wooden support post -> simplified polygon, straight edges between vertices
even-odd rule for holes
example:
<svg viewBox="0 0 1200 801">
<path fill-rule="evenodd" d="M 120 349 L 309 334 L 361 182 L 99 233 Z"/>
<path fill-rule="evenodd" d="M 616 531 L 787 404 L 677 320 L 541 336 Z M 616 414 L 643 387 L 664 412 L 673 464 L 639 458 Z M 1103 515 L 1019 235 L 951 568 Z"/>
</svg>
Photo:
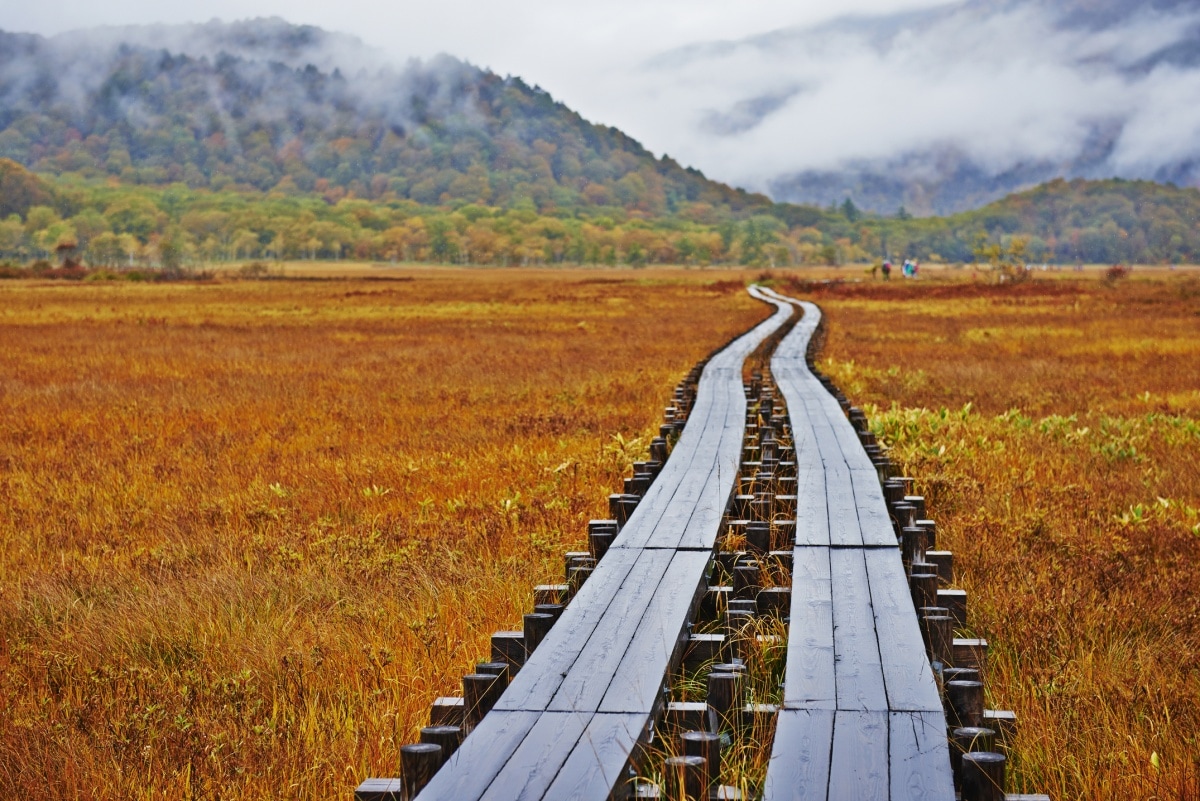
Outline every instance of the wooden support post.
<svg viewBox="0 0 1200 801">
<path fill-rule="evenodd" d="M 941 584 L 946 585 L 951 585 L 954 581 L 953 556 L 951 551 L 926 550 L 925 554 L 925 558 L 927 562 L 936 566 Z"/>
<path fill-rule="evenodd" d="M 665 720 L 667 728 L 674 731 L 709 730 L 708 704 L 701 702 L 673 702 L 668 702 L 665 716 Z"/>
<path fill-rule="evenodd" d="M 982 681 L 986 682 L 986 657 L 988 644 L 986 639 L 970 638 L 955 638 L 953 645 L 955 651 L 954 664 L 958 666 L 975 668 L 979 671 Z"/>
<path fill-rule="evenodd" d="M 420 742 L 438 745 L 442 747 L 442 764 L 457 750 L 463 739 L 463 729 L 459 726 L 428 726 L 421 729 Z"/>
<path fill-rule="evenodd" d="M 677 756 L 664 759 L 664 779 L 665 801 L 696 801 L 706 796 L 708 787 L 708 770 L 706 760 L 698 756 Z"/>
<path fill-rule="evenodd" d="M 566 607 L 561 604 L 535 604 L 533 611 L 535 613 L 551 615 L 556 623 Z"/>
<path fill-rule="evenodd" d="M 939 589 L 937 593 L 937 605 L 947 608 L 954 619 L 956 628 L 965 628 L 967 624 L 967 594 L 965 590 L 953 589 Z"/>
<path fill-rule="evenodd" d="M 974 752 L 962 755 L 962 801 L 1005 801 L 1005 772 L 1006 758 L 1001 754 L 993 752 Z"/>
<path fill-rule="evenodd" d="M 912 495 L 905 495 L 904 502 L 910 505 L 914 508 L 914 519 L 919 520 L 927 518 L 925 502 L 924 496 Z"/>
<path fill-rule="evenodd" d="M 791 588 L 784 586 L 765 588 L 759 592 L 756 599 L 756 603 L 758 614 L 765 616 L 769 615 L 781 618 L 786 616 L 790 613 L 791 597 Z"/>
<path fill-rule="evenodd" d="M 994 751 L 995 732 L 989 728 L 973 727 L 960 727 L 952 731 L 950 746 L 950 754 L 951 766 L 955 788 L 961 789 L 961 775 L 962 755 L 968 753 Z"/>
<path fill-rule="evenodd" d="M 901 531 L 901 554 L 902 562 L 906 570 L 911 570 L 913 564 L 925 563 L 925 557 L 927 541 L 925 529 L 914 526 L 905 526 Z"/>
<path fill-rule="evenodd" d="M 355 801 L 405 801 L 402 780 L 397 778 L 367 778 L 356 789 L 354 795 Z"/>
<path fill-rule="evenodd" d="M 771 524 L 766 521 L 754 521 L 747 524 L 746 529 L 746 540 L 747 546 L 752 552 L 765 554 L 771 550 Z"/>
<path fill-rule="evenodd" d="M 401 761 L 403 786 L 408 799 L 414 799 L 430 780 L 441 766 L 444 760 L 441 746 L 429 743 L 418 743 L 401 746 Z"/>
<path fill-rule="evenodd" d="M 914 608 L 929 607 L 936 605 L 938 578 L 937 573 L 928 572 L 912 573 L 909 582 Z"/>
<path fill-rule="evenodd" d="M 684 756 L 699 756 L 705 758 L 708 777 L 706 787 L 710 787 L 719 779 L 721 770 L 721 738 L 718 734 L 706 731 L 688 731 L 680 735 Z"/>
<path fill-rule="evenodd" d="M 592 557 L 598 561 L 604 556 L 619 532 L 616 520 L 600 519 L 589 521 L 588 526 L 589 550 Z"/>
<path fill-rule="evenodd" d="M 715 714 L 720 732 L 735 730 L 739 722 L 738 715 L 743 704 L 743 673 L 738 672 L 728 673 L 710 672 L 707 678 L 707 704 Z"/>
<path fill-rule="evenodd" d="M 500 676 L 489 674 L 479 674 L 473 673 L 464 675 L 463 679 L 464 699 L 464 727 L 470 729 L 477 725 L 490 710 L 498 700 L 504 689 L 504 684 Z"/>
<path fill-rule="evenodd" d="M 937 549 L 937 529 L 936 522 L 931 519 L 918 519 L 913 522 L 918 527 L 925 529 L 927 534 L 927 549 Z"/>
<path fill-rule="evenodd" d="M 523 631 L 500 631 L 493 634 L 491 640 L 492 660 L 498 662 L 503 661 L 509 665 L 511 674 L 515 674 L 524 663 L 526 653 L 525 648 Z"/>
<path fill-rule="evenodd" d="M 929 653 L 931 661 L 935 663 L 942 668 L 953 666 L 953 618 L 948 615 L 927 616 L 924 621 L 929 633 Z"/>
<path fill-rule="evenodd" d="M 947 699 L 947 716 L 951 728 L 975 727 L 983 727 L 983 709 L 984 705 L 983 686 L 982 682 L 974 681 L 961 681 L 957 680 L 945 683 Z"/>
<path fill-rule="evenodd" d="M 504 661 L 491 661 L 477 663 L 474 673 L 481 674 L 488 674 L 496 676 L 501 679 L 501 681 L 505 686 L 510 680 L 512 675 L 508 664 Z"/>
<path fill-rule="evenodd" d="M 459 696 L 451 697 L 437 697 L 431 706 L 430 725 L 436 726 L 443 725 L 449 725 L 462 726 L 464 722 L 464 698 Z"/>
<path fill-rule="evenodd" d="M 554 584 L 552 585 L 539 585 L 535 587 L 534 594 L 534 604 L 562 604 L 566 602 L 570 587 L 566 584 Z"/>
<path fill-rule="evenodd" d="M 553 615 L 541 613 L 524 614 L 523 621 L 524 644 L 526 651 L 526 659 L 531 655 L 550 629 L 554 622 Z"/>
</svg>

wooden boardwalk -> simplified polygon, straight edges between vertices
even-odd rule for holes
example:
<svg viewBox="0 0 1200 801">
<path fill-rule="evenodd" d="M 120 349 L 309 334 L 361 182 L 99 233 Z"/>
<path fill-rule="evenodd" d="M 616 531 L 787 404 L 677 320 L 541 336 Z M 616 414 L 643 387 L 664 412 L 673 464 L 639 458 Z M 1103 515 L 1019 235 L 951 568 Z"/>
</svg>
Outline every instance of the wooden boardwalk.
<svg viewBox="0 0 1200 801">
<path fill-rule="evenodd" d="M 777 307 L 775 314 L 710 359 L 701 376 L 697 396 L 685 428 L 668 461 L 608 551 L 494 706 L 419 795 L 420 801 L 607 799 L 627 782 L 629 759 L 638 743 L 644 741 L 665 701 L 664 684 L 681 659 L 687 641 L 689 616 L 707 586 L 706 573 L 738 473 L 745 430 L 746 404 L 741 369 L 746 357 L 794 313 L 792 304 L 754 294 Z"/>
<path fill-rule="evenodd" d="M 877 472 L 840 406 L 807 367 L 806 351 L 822 315 L 814 304 L 798 301 L 804 316 L 777 347 L 770 368 L 789 409 L 797 464 L 797 518 L 791 614 L 783 707 L 779 712 L 763 801 L 791 799 L 900 799 L 950 801 L 954 799 L 943 707 L 925 649 Z"/>
</svg>

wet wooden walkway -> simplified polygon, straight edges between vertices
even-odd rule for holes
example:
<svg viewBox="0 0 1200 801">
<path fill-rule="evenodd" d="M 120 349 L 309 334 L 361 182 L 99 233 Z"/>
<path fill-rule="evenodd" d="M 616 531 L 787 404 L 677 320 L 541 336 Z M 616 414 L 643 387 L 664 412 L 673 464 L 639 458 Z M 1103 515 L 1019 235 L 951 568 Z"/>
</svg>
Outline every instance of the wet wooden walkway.
<svg viewBox="0 0 1200 801">
<path fill-rule="evenodd" d="M 746 402 L 741 369 L 748 354 L 795 313 L 791 303 L 763 298 L 777 307 L 775 314 L 711 358 L 703 371 L 689 420 L 663 469 L 606 554 L 492 709 L 418 796 L 421 801 L 606 799 L 627 785 L 629 758 L 636 744 L 643 741 L 665 701 L 664 682 L 682 658 L 688 637 L 689 615 L 707 586 L 706 573 L 737 477 L 745 430 Z"/>
<path fill-rule="evenodd" d="M 908 799 L 925 801 L 954 799 L 943 707 L 925 649 L 879 478 L 857 435 L 839 405 L 808 368 L 805 352 L 822 316 L 815 304 L 799 302 L 804 316 L 778 346 L 771 360 L 771 371 L 789 409 L 797 464 L 797 534 L 793 559 L 793 591 L 783 708 L 779 713 L 764 795 L 765 801 L 789 799 Z"/>
<path fill-rule="evenodd" d="M 944 713 L 924 647 L 878 476 L 843 411 L 807 368 L 805 350 L 821 316 L 817 307 L 753 289 L 752 294 L 778 308 L 770 318 L 714 356 L 705 367 L 687 425 L 664 468 L 592 574 L 489 712 L 418 796 L 421 801 L 610 799 L 628 797 L 630 755 L 647 737 L 666 701 L 665 682 L 681 661 L 688 638 L 688 621 L 707 585 L 706 575 L 739 471 L 747 409 L 741 369 L 745 358 L 801 306 L 804 316 L 778 346 L 770 367 L 788 406 L 795 443 L 797 498 L 790 628 L 783 694 L 764 794 L 765 799 L 912 799 L 953 801 Z"/>
</svg>

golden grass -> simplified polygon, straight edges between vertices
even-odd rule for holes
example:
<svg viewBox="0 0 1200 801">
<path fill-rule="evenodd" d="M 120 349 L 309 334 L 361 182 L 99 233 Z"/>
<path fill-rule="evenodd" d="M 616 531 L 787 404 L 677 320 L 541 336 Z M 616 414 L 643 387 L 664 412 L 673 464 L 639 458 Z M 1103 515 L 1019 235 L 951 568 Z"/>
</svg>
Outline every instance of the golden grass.
<svg viewBox="0 0 1200 801">
<path fill-rule="evenodd" d="M 1165 275 L 1108 286 L 1098 281 L 1044 280 L 1009 288 L 942 283 L 842 286 L 816 292 L 831 326 L 821 366 L 853 400 L 865 406 L 875 428 L 893 447 L 893 458 L 915 477 L 939 525 L 939 545 L 954 550 L 960 586 L 968 590 L 973 629 L 991 642 L 989 693 L 993 706 L 1017 711 L 1020 729 L 1013 791 L 1046 792 L 1056 799 L 1200 799 L 1200 283 L 1194 276 Z"/>
<path fill-rule="evenodd" d="M 399 744 L 415 740 L 433 696 L 457 693 L 461 674 L 487 655 L 490 632 L 519 624 L 534 584 L 560 578 L 563 551 L 581 545 L 588 517 L 606 516 L 606 500 L 654 432 L 670 389 L 694 362 L 768 312 L 725 274 L 675 271 L 387 270 L 389 281 L 342 280 L 144 285 L 0 284 L 0 688 L 0 798 L 343 798 L 365 776 L 396 774 Z"/>
</svg>

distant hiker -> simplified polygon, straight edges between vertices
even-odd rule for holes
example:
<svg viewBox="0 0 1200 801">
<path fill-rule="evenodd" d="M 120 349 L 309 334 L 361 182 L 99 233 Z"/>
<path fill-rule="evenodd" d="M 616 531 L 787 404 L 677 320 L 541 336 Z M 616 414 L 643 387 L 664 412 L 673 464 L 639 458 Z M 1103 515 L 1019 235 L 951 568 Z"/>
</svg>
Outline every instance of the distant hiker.
<svg viewBox="0 0 1200 801">
<path fill-rule="evenodd" d="M 890 260 L 884 260 L 882 267 L 882 272 L 884 281 L 890 280 L 890 276 L 892 269 L 892 265 Z"/>
</svg>

